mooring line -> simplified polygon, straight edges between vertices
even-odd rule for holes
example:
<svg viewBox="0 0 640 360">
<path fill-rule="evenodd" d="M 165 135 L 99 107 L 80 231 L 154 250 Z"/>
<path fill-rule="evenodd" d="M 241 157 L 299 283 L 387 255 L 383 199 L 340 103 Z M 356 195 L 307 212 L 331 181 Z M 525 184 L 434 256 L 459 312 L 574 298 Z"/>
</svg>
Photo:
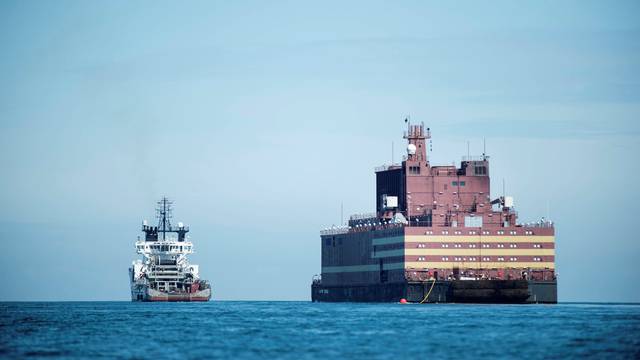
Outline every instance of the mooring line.
<svg viewBox="0 0 640 360">
<path fill-rule="evenodd" d="M 420 304 L 423 304 L 428 298 L 435 284 L 436 280 L 435 277 L 434 279 L 431 286 L 429 290 L 422 301 L 421 300 Z"/>
</svg>

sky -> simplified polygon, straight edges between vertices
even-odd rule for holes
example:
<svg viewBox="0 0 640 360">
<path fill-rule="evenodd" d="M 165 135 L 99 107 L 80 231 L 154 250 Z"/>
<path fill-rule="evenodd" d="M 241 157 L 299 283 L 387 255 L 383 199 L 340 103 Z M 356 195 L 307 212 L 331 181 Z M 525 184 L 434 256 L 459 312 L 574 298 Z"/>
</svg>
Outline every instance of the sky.
<svg viewBox="0 0 640 360">
<path fill-rule="evenodd" d="M 191 259 L 213 284 L 215 300 L 309 300 L 311 277 L 320 272 L 320 229 L 339 223 L 341 203 L 347 215 L 375 210 L 375 167 L 399 159 L 405 147 L 402 136 L 406 116 L 431 128 L 433 138 L 432 165 L 458 163 L 470 144 L 471 154 L 481 154 L 484 140 L 491 159 L 492 195 L 499 196 L 503 179 L 523 222 L 548 217 L 555 221 L 559 301 L 640 302 L 640 289 L 637 285 L 640 240 L 637 217 L 640 140 L 640 4 L 632 1 L 428 2 L 301 2 L 28 1 L 0 2 L 0 223 L 0 300 L 129 300 L 128 266 L 137 258 L 133 247 L 143 219 L 154 220 L 154 203 L 165 194 L 175 201 L 174 219 L 189 225 L 196 252 Z"/>
</svg>

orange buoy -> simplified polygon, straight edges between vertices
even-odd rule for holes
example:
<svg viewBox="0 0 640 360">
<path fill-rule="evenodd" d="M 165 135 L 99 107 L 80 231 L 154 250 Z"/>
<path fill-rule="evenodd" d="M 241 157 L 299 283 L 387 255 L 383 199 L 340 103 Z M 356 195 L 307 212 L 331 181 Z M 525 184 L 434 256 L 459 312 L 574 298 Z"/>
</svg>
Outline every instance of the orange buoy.
<svg viewBox="0 0 640 360">
<path fill-rule="evenodd" d="M 401 298 L 399 302 L 401 303 L 399 304 L 407 304 L 407 300 L 405 298 Z"/>
</svg>

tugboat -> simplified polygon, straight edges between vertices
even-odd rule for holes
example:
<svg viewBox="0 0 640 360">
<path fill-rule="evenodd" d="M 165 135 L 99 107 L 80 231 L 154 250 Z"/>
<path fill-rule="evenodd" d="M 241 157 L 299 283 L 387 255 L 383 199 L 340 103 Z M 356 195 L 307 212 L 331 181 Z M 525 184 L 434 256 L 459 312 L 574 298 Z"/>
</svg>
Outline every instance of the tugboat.
<svg viewBox="0 0 640 360">
<path fill-rule="evenodd" d="M 193 245 L 188 236 L 189 228 L 180 221 L 177 227 L 172 226 L 170 222 L 172 215 L 172 203 L 164 196 L 158 203 L 156 210 L 159 221 L 157 226 L 149 226 L 147 221 L 143 220 L 142 229 L 145 235 L 144 241 L 139 238 L 135 245 L 138 254 L 142 254 L 144 258 L 133 261 L 129 271 L 132 301 L 160 302 L 195 301 L 209 301 L 211 297 L 211 288 L 208 282 L 199 278 L 199 266 L 189 263 L 187 255 L 193 253 Z"/>
</svg>

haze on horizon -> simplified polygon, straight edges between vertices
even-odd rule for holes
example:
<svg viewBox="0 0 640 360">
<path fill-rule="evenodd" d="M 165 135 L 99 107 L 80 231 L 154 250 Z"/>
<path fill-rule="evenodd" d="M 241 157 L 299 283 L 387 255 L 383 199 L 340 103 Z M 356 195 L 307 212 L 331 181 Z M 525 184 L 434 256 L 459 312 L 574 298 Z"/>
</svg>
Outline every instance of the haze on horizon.
<svg viewBox="0 0 640 360">
<path fill-rule="evenodd" d="M 640 140 L 640 27 L 638 2 L 513 2 L 440 4 L 420 2 L 289 3 L 281 2 L 157 2 L 5 1 L 0 4 L 0 163 L 0 241 L 3 247 L 0 257 L 0 300 L 129 300 L 128 266 L 137 258 L 133 246 L 143 219 L 154 221 L 154 203 L 164 194 L 175 201 L 174 220 L 189 224 L 202 277 L 212 282 L 215 300 L 309 300 L 311 276 L 320 272 L 320 229 L 339 223 L 341 202 L 346 214 L 374 211 L 375 166 L 390 162 L 392 141 L 397 161 L 403 153 L 404 117 L 431 127 L 433 138 L 432 164 L 458 163 L 470 142 L 472 155 L 481 153 L 484 139 L 491 159 L 492 197 L 502 192 L 502 178 L 523 222 L 548 217 L 556 222 L 559 301 L 640 302 L 636 265 L 640 257 L 637 217 Z"/>
</svg>

